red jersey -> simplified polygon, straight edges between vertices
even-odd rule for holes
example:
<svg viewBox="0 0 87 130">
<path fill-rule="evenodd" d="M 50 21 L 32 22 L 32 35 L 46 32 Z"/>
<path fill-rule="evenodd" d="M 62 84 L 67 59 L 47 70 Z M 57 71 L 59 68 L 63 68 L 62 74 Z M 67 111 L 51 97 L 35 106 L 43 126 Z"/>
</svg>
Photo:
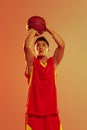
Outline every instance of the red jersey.
<svg viewBox="0 0 87 130">
<path fill-rule="evenodd" d="M 27 109 L 26 113 L 39 116 L 44 116 L 52 114 L 56 114 L 58 113 L 57 104 L 57 98 L 56 91 L 55 78 L 54 65 L 54 61 L 52 57 L 47 60 L 47 65 L 45 67 L 40 63 L 39 58 L 38 60 L 35 56 L 33 66 L 33 71 L 30 78 L 30 75 L 27 75 L 28 80 L 31 80 L 29 81 L 30 83 L 30 87 L 28 95 L 27 106 L 26 104 Z"/>
</svg>

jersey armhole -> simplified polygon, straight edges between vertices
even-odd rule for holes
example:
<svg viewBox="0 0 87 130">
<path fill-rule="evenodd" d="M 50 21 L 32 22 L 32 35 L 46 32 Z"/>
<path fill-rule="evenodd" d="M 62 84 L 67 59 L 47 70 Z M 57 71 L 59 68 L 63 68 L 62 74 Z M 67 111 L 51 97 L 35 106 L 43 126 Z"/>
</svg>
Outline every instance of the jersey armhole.
<svg viewBox="0 0 87 130">
<path fill-rule="evenodd" d="M 24 74 L 27 79 L 28 85 L 30 86 L 32 81 L 33 71 L 33 67 L 32 65 L 32 70 L 29 74 L 28 71 L 28 67 L 26 67 L 25 74 Z"/>
<path fill-rule="evenodd" d="M 30 86 L 32 79 L 33 73 L 34 63 L 35 65 L 34 61 L 35 63 L 36 61 L 37 60 L 35 56 L 34 55 L 34 59 L 33 63 L 31 70 L 31 71 L 28 70 L 28 66 L 26 66 L 25 73 L 24 74 L 27 79 L 29 86 Z"/>
</svg>

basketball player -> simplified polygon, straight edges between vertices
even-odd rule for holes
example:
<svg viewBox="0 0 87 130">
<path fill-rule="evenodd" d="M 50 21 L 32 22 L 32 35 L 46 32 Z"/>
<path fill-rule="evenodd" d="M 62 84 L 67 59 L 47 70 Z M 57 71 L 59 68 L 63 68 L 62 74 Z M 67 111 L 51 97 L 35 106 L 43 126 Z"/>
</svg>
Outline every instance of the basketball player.
<svg viewBox="0 0 87 130">
<path fill-rule="evenodd" d="M 25 41 L 24 48 L 25 56 L 27 64 L 25 74 L 28 80 L 29 87 L 28 98 L 26 107 L 25 122 L 25 130 L 62 130 L 61 123 L 59 117 L 59 112 L 57 102 L 56 88 L 55 81 L 55 72 L 57 68 L 57 67 L 61 60 L 63 56 L 64 52 L 65 45 L 63 40 L 62 39 L 48 24 L 47 22 L 46 25 L 46 30 L 52 37 L 57 45 L 57 47 L 54 53 L 54 55 L 49 58 L 48 59 L 47 55 L 49 48 L 49 44 L 46 38 L 39 34 L 38 33 L 37 31 L 33 29 L 29 29 L 29 32 L 27 37 Z M 36 56 L 33 53 L 31 45 L 34 44 Z M 35 39 L 37 35 L 39 36 L 35 41 Z"/>
</svg>

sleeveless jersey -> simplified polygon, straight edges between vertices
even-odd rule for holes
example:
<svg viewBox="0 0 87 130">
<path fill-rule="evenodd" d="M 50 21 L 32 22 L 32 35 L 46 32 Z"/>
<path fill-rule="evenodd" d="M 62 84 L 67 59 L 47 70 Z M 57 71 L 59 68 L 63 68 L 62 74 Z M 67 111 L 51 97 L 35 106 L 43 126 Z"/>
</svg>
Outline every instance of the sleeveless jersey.
<svg viewBox="0 0 87 130">
<path fill-rule="evenodd" d="M 31 73 L 31 77 L 30 75 L 26 75 L 28 79 L 30 87 L 29 86 L 28 98 L 26 106 L 26 113 L 33 115 L 42 116 L 44 116 L 52 114 L 56 114 L 58 113 L 57 102 L 57 96 L 56 91 L 55 78 L 54 65 L 54 61 L 52 57 L 51 57 L 47 60 L 47 64 L 48 65 L 44 66 L 40 63 L 39 58 L 38 60 L 35 56 L 34 58 L 33 69 L 32 75 Z"/>
</svg>

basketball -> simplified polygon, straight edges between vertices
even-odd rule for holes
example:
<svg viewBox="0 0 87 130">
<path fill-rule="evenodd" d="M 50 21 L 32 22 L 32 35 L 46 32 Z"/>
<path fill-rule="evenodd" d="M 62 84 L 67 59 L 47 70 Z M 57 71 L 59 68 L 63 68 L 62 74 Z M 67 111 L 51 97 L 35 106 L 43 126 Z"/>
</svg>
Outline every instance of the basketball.
<svg viewBox="0 0 87 130">
<path fill-rule="evenodd" d="M 29 18 L 27 22 L 28 28 L 29 29 L 33 28 L 33 29 L 37 30 L 39 34 L 41 34 L 46 30 L 45 21 L 42 17 L 38 16 L 33 16 Z"/>
</svg>

